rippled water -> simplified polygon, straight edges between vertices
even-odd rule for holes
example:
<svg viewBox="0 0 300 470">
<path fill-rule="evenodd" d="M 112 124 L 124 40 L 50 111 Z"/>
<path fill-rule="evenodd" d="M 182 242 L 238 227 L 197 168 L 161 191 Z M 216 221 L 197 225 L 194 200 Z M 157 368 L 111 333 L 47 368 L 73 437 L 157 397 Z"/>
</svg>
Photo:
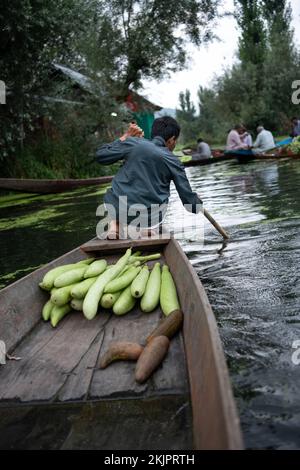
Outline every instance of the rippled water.
<svg viewBox="0 0 300 470">
<path fill-rule="evenodd" d="M 250 448 L 300 448 L 300 366 L 292 363 L 293 342 L 300 339 L 300 277 L 299 273 L 300 249 L 300 161 L 271 162 L 256 162 L 241 166 L 233 162 L 189 169 L 187 172 L 193 188 L 201 194 L 206 207 L 231 235 L 231 241 L 223 251 L 219 235 L 206 223 L 204 245 L 188 239 L 182 241 L 185 250 L 205 286 L 218 322 L 241 419 L 246 446 Z M 84 189 L 63 195 L 39 196 L 12 195 L 0 198 L 0 248 L 1 252 L 0 285 L 4 286 L 42 264 L 75 247 L 94 236 L 96 222 L 95 209 L 102 200 L 103 190 Z M 184 217 L 176 196 L 173 192 L 169 216 Z"/>
</svg>

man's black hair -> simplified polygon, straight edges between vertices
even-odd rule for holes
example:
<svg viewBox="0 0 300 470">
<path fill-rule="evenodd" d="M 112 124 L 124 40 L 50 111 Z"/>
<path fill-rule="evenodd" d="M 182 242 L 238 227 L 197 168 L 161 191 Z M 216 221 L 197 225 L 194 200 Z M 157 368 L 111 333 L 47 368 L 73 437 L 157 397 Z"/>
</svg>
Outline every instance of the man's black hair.
<svg viewBox="0 0 300 470">
<path fill-rule="evenodd" d="M 151 137 L 153 138 L 159 136 L 163 138 L 166 141 L 173 137 L 178 138 L 180 133 L 180 127 L 177 121 L 173 118 L 169 116 L 163 116 L 163 117 L 155 119 L 152 126 Z"/>
<path fill-rule="evenodd" d="M 292 122 L 296 120 L 298 120 L 298 118 L 297 117 L 293 117 L 291 120 Z"/>
<path fill-rule="evenodd" d="M 198 138 L 197 143 L 202 143 L 203 141 L 203 139 L 202 138 Z"/>
</svg>

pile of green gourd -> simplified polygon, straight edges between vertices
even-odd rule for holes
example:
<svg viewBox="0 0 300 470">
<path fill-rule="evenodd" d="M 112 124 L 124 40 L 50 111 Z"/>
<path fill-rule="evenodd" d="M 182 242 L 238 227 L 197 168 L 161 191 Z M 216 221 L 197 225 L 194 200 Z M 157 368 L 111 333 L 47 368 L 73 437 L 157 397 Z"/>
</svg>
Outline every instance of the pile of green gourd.
<svg viewBox="0 0 300 470">
<path fill-rule="evenodd" d="M 124 315 L 133 309 L 138 299 L 141 299 L 140 307 L 143 312 L 150 313 L 160 304 L 163 312 L 166 316 L 176 309 L 180 309 L 175 283 L 167 265 L 161 267 L 158 261 L 151 271 L 146 263 L 160 258 L 160 254 L 141 256 L 139 252 L 132 255 L 132 250 L 128 249 L 125 254 L 113 265 L 108 266 L 106 260 L 96 260 L 92 258 L 88 258 L 77 263 L 60 266 L 52 269 L 45 275 L 39 286 L 50 293 L 50 299 L 43 307 L 42 316 L 45 321 L 49 320 L 54 328 L 71 310 L 82 311 L 85 317 L 90 320 L 95 317 L 99 309 L 99 305 L 104 309 L 112 309 L 115 315 Z"/>
</svg>

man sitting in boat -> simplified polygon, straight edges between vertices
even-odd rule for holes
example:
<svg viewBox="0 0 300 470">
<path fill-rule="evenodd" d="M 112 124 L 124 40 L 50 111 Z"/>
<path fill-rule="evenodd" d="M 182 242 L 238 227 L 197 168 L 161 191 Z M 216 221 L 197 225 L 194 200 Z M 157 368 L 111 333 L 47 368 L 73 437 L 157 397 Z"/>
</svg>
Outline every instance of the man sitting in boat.
<svg viewBox="0 0 300 470">
<path fill-rule="evenodd" d="M 210 148 L 208 144 L 201 138 L 200 137 L 197 141 L 197 152 L 192 155 L 193 156 L 193 160 L 203 160 L 207 159 L 212 158 L 212 153 Z"/>
<path fill-rule="evenodd" d="M 291 121 L 292 125 L 292 128 L 291 137 L 295 138 L 296 137 L 300 136 L 300 121 L 297 117 L 293 117 Z"/>
<path fill-rule="evenodd" d="M 244 133 L 244 129 L 242 125 L 240 124 L 238 125 L 237 125 L 229 132 L 227 140 L 226 149 L 227 152 L 234 151 L 245 150 L 249 149 L 249 146 L 245 143 L 243 142 L 242 137 Z"/>
<path fill-rule="evenodd" d="M 257 155 L 258 154 L 262 154 L 267 152 L 270 150 L 274 149 L 276 146 L 274 138 L 271 132 L 267 130 L 262 126 L 258 126 L 257 131 L 258 135 L 256 140 L 253 145 L 252 152 Z"/>
<path fill-rule="evenodd" d="M 183 166 L 179 160 L 173 153 L 180 131 L 180 127 L 176 120 L 168 116 L 164 116 L 155 120 L 152 127 L 152 141 L 144 139 L 142 130 L 136 124 L 132 124 L 122 137 L 110 144 L 103 145 L 97 150 L 96 159 L 101 164 L 111 164 L 123 159 L 126 161 L 113 179 L 112 188 L 107 191 L 104 200 L 109 214 L 110 224 L 107 237 L 111 239 L 119 238 L 120 232 L 124 223 L 130 224 L 136 217 L 136 213 L 132 216 L 132 208 L 139 205 L 139 218 L 140 226 L 148 229 L 161 224 L 166 212 L 170 191 L 170 185 L 173 181 L 183 204 L 189 212 L 198 213 L 202 208 L 202 203 L 197 194 L 192 191 Z"/>
</svg>

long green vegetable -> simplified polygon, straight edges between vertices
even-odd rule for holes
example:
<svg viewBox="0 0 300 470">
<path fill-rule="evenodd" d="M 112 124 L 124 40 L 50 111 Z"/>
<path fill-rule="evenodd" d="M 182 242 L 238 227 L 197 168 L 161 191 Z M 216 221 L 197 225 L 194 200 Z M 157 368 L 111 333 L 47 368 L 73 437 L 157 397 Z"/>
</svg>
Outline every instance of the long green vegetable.
<svg viewBox="0 0 300 470">
<path fill-rule="evenodd" d="M 131 249 L 128 249 L 123 257 L 119 259 L 115 266 L 107 270 L 97 278 L 95 282 L 90 288 L 84 300 L 83 307 L 83 312 L 86 318 L 90 320 L 96 316 L 100 299 L 102 295 L 106 285 L 112 280 L 117 277 L 119 273 L 123 270 L 126 265 L 131 254 Z"/>
<path fill-rule="evenodd" d="M 73 284 L 82 280 L 85 272 L 87 269 L 86 265 L 82 267 L 78 267 L 75 269 L 73 269 L 62 274 L 57 277 L 54 282 L 54 286 L 57 287 L 63 287 L 68 286 L 71 284 Z"/>
<path fill-rule="evenodd" d="M 83 299 L 87 293 L 89 289 L 94 283 L 96 281 L 97 277 L 93 277 L 95 278 L 89 278 L 74 285 L 74 286 L 71 291 L 71 296 L 76 299 Z"/>
<path fill-rule="evenodd" d="M 68 303 L 71 299 L 71 291 L 76 284 L 74 285 L 75 284 L 67 286 L 60 288 L 59 288 L 54 292 L 51 295 L 51 301 L 54 305 L 59 306 L 63 306 Z"/>
<path fill-rule="evenodd" d="M 61 307 L 55 306 L 54 307 L 51 312 L 50 318 L 51 324 L 54 327 L 56 327 L 59 322 L 71 311 L 71 306 L 68 304 Z"/>
<path fill-rule="evenodd" d="M 85 272 L 84 274 L 84 278 L 91 278 L 97 276 L 98 276 L 104 272 L 107 267 L 107 261 L 105 260 L 97 260 L 92 263 Z"/>
<path fill-rule="evenodd" d="M 156 253 L 156 254 L 147 255 L 143 256 L 140 256 L 132 255 L 129 260 L 129 263 L 133 263 L 138 261 L 142 262 L 146 262 L 148 261 L 160 259 L 161 255 L 160 253 Z"/>
<path fill-rule="evenodd" d="M 52 300 L 48 300 L 44 306 L 42 312 L 42 319 L 43 317 L 44 321 L 48 321 L 50 318 L 51 312 L 54 307 L 54 304 L 50 301 Z"/>
<path fill-rule="evenodd" d="M 61 266 L 54 268 L 47 272 L 42 281 L 39 285 L 42 289 L 49 291 L 53 288 L 55 279 L 61 274 L 66 272 L 72 269 L 81 267 L 91 263 L 94 261 L 94 258 L 87 258 L 77 263 L 69 264 Z"/>
<path fill-rule="evenodd" d="M 71 306 L 73 310 L 77 311 L 81 311 L 82 313 L 83 304 L 83 300 L 75 299 L 73 298 L 70 303 L 70 307 Z"/>
<path fill-rule="evenodd" d="M 172 276 L 167 265 L 164 265 L 162 269 L 162 279 L 161 283 L 160 302 L 161 308 L 165 316 L 167 316 L 171 313 L 176 310 L 180 310 L 180 305 L 178 299 L 176 287 Z"/>
<path fill-rule="evenodd" d="M 93 257 L 89 258 L 86 258 L 76 263 L 78 265 L 84 264 L 89 265 L 94 262 L 95 258 L 91 258 Z"/>
<path fill-rule="evenodd" d="M 136 298 L 138 298 L 142 297 L 145 291 L 149 276 L 150 275 L 148 266 L 144 266 L 140 273 L 138 275 L 133 281 L 131 285 L 131 291 L 132 295 Z"/>
<path fill-rule="evenodd" d="M 53 288 L 55 279 L 60 275 L 76 267 L 76 264 L 69 264 L 67 265 L 61 266 L 54 268 L 47 272 L 42 281 L 39 285 L 42 289 L 50 291 Z"/>
<path fill-rule="evenodd" d="M 147 313 L 151 312 L 158 306 L 160 297 L 161 273 L 160 263 L 156 263 L 151 273 L 150 274 L 149 279 L 147 283 L 145 292 L 141 300 L 141 310 Z"/>
<path fill-rule="evenodd" d="M 132 267 L 125 271 L 125 273 L 120 277 L 115 278 L 111 281 L 105 286 L 104 293 L 114 293 L 124 289 L 125 288 L 133 281 L 141 270 L 141 268 L 139 267 Z"/>
<path fill-rule="evenodd" d="M 120 296 L 121 294 L 121 290 L 120 292 L 112 293 L 108 293 L 104 294 L 101 298 L 101 302 L 100 303 L 102 308 L 106 309 L 110 309 L 112 308 L 114 304 Z"/>
<path fill-rule="evenodd" d="M 113 307 L 113 312 L 117 315 L 123 315 L 127 313 L 131 310 L 132 310 L 135 305 L 136 301 L 136 298 L 132 296 L 131 291 L 131 286 L 129 285 L 121 294 L 120 296 L 114 304 Z"/>
</svg>

